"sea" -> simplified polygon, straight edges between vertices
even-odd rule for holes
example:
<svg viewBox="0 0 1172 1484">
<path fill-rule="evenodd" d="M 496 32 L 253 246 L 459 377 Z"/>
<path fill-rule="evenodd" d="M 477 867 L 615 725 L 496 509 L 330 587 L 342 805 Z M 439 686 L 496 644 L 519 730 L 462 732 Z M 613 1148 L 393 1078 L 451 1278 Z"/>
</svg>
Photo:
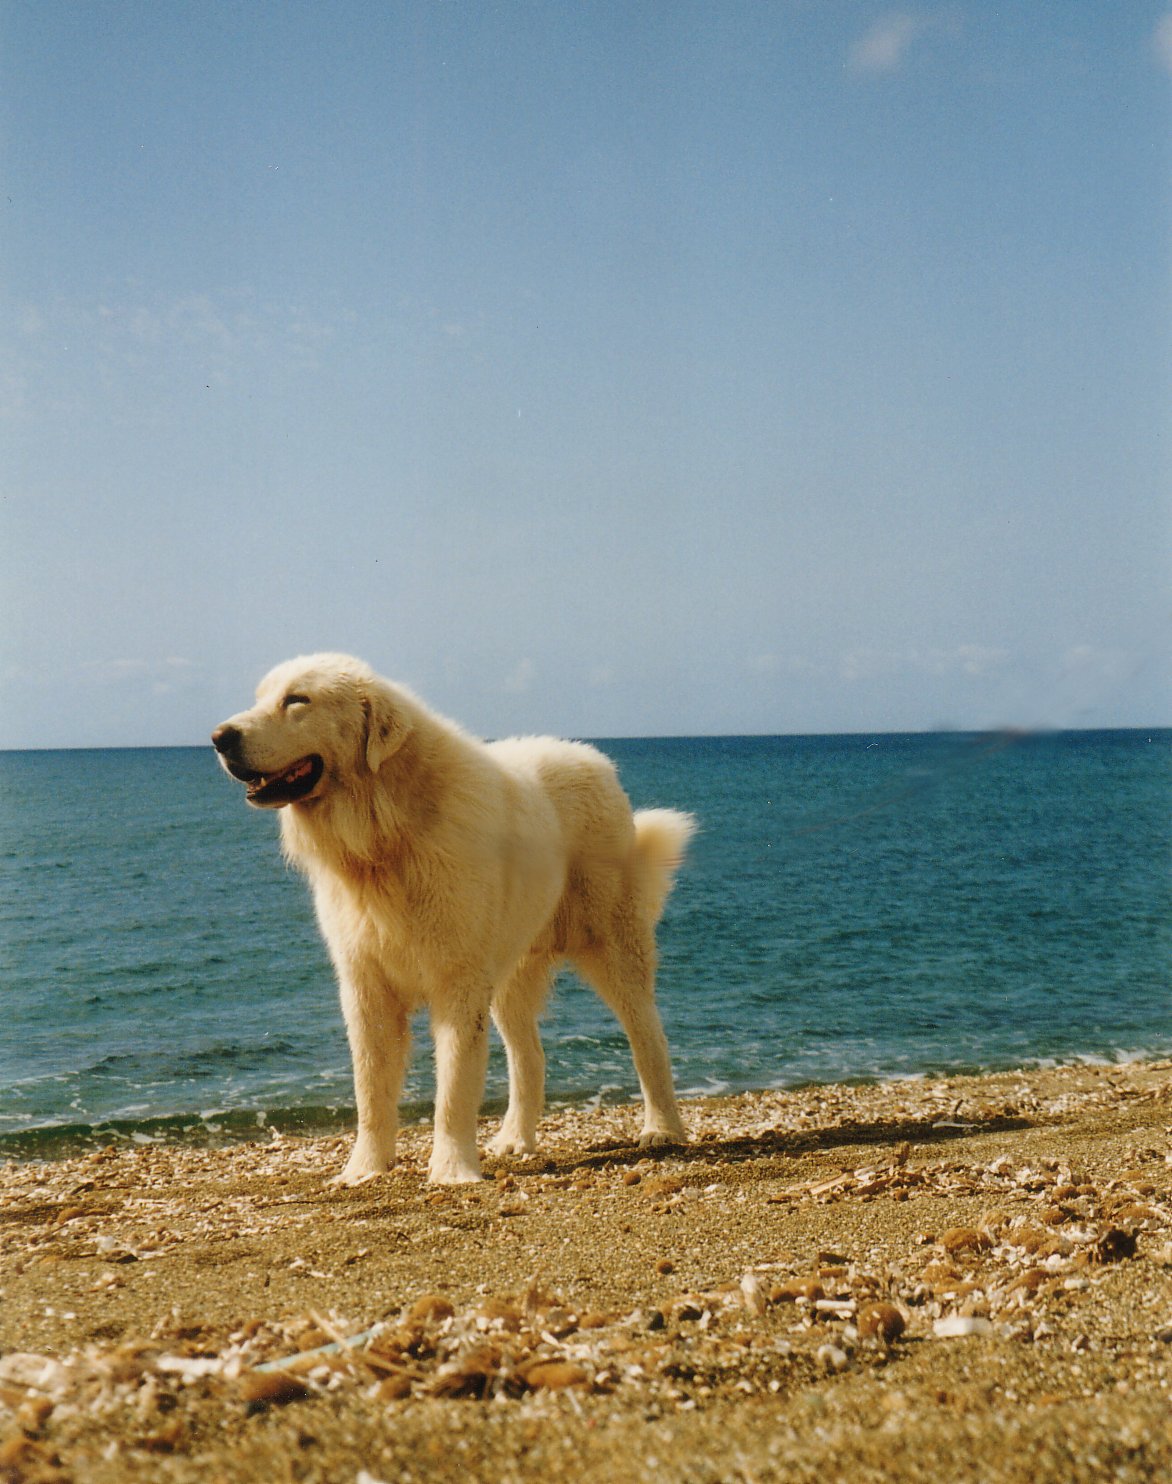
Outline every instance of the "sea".
<svg viewBox="0 0 1172 1484">
<path fill-rule="evenodd" d="M 602 741 L 636 807 L 666 805 L 693 811 L 702 826 L 661 923 L 659 998 L 681 1093 L 706 1094 L 1084 1062 L 1107 1063 L 1172 1056 L 1172 729 L 1039 733 L 706 737 Z M 207 748 L 0 753 L 0 1158 L 53 1158 L 100 1143 L 204 1142 L 351 1127 L 354 1117 L 348 1053 L 331 973 L 304 882 L 281 861 L 274 815 L 250 810 Z M 629 1050 L 615 1020 L 591 992 L 567 974 L 558 981 L 543 1027 L 551 1104 L 610 1103 L 638 1096 Z M 406 1118 L 427 1118 L 433 1093 L 430 1041 L 421 1018 L 403 1104 Z M 507 1089 L 503 1051 L 494 1037 L 484 1108 L 501 1110 Z"/>
</svg>

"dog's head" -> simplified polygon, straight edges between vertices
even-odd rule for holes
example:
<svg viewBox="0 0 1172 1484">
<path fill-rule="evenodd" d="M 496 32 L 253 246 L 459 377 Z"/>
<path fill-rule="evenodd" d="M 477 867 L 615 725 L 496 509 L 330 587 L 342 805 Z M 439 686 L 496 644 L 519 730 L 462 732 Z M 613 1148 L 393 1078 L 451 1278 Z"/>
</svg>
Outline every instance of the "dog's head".
<svg viewBox="0 0 1172 1484">
<path fill-rule="evenodd" d="M 211 740 L 227 773 L 246 785 L 248 803 L 260 809 L 319 801 L 341 780 L 350 785 L 358 775 L 375 773 L 399 749 L 412 727 L 405 700 L 362 661 L 340 654 L 320 654 L 287 661 L 270 671 L 258 686 L 255 706 L 232 717 L 215 729 Z"/>
</svg>

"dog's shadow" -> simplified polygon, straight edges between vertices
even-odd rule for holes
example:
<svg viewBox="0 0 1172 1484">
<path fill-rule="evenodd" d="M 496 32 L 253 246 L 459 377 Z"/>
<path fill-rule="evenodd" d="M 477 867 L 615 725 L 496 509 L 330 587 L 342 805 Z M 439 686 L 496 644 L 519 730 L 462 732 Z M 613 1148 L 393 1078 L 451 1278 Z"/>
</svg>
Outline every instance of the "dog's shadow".
<svg viewBox="0 0 1172 1484">
<path fill-rule="evenodd" d="M 631 1167 L 647 1163 L 681 1165 L 741 1164 L 804 1156 L 855 1146 L 874 1146 L 881 1162 L 885 1152 L 893 1163 L 908 1156 L 899 1146 L 945 1146 L 962 1139 L 1023 1130 L 1034 1126 L 1034 1121 L 1020 1116 L 1001 1115 L 955 1123 L 935 1118 L 849 1122 L 822 1129 L 770 1130 L 750 1135 L 707 1134 L 694 1142 L 640 1148 L 636 1142 L 613 1139 L 592 1144 L 583 1154 L 560 1156 L 556 1153 L 528 1159 L 494 1161 L 497 1171 L 519 1175 L 567 1176 L 616 1167 Z"/>
</svg>

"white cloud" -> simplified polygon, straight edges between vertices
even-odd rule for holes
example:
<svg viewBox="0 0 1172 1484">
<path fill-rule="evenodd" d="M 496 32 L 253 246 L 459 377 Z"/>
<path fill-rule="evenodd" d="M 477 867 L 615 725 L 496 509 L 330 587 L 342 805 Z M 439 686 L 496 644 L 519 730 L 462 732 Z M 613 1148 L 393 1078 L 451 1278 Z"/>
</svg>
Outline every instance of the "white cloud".
<svg viewBox="0 0 1172 1484">
<path fill-rule="evenodd" d="M 894 71 L 901 65 L 909 49 L 928 27 L 926 19 L 905 12 L 893 11 L 879 18 L 852 46 L 848 58 L 848 70 L 856 74 L 882 74 Z"/>
<path fill-rule="evenodd" d="M 850 47 L 846 64 L 848 72 L 856 76 L 880 76 L 894 73 L 904 65 L 912 49 L 927 37 L 942 33 L 956 35 L 964 22 L 958 8 L 950 6 L 927 14 L 903 10 L 892 10 L 879 17 Z"/>
<path fill-rule="evenodd" d="M 1168 12 L 1157 21 L 1153 31 L 1152 40 L 1152 45 L 1159 63 L 1168 73 L 1172 75 L 1172 12 Z"/>
<path fill-rule="evenodd" d="M 0 346 L 13 364 L 26 363 L 29 376 L 47 374 L 52 346 L 70 346 L 72 363 L 90 357 L 106 385 L 136 387 L 145 370 L 164 379 L 179 366 L 187 379 L 195 363 L 203 380 L 223 382 L 252 373 L 258 361 L 274 361 L 299 372 L 317 372 L 339 337 L 354 322 L 349 312 L 328 303 L 318 306 L 262 300 L 248 288 L 145 298 L 132 293 L 86 302 L 61 296 L 41 304 L 21 304 L 11 322 L 10 346 Z"/>
</svg>

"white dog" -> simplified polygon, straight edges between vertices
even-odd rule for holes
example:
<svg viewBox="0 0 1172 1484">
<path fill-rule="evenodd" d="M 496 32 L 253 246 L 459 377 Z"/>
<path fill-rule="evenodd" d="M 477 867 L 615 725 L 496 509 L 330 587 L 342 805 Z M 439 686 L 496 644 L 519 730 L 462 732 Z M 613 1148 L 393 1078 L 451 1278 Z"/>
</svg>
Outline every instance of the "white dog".
<svg viewBox="0 0 1172 1484">
<path fill-rule="evenodd" d="M 591 746 L 543 737 L 483 743 L 437 715 L 409 691 L 379 678 L 361 660 L 321 653 L 277 666 L 259 685 L 256 705 L 220 725 L 211 737 L 226 771 L 245 784 L 254 807 L 282 809 L 282 848 L 311 883 L 319 923 L 335 966 L 352 1056 L 358 1119 L 357 1139 L 339 1181 L 350 1184 L 386 1170 L 394 1160 L 400 1092 L 409 1050 L 409 1015 L 426 1004 L 435 1041 L 436 1101 L 430 1180 L 452 1184 L 480 1179 L 475 1126 L 484 1083 L 489 1013 L 504 1039 L 509 1067 L 509 1108 L 491 1149 L 498 1155 L 533 1152 L 544 1098 L 544 1058 L 537 1025 L 555 966 L 568 959 L 614 1011 L 629 1039 L 645 1105 L 641 1146 L 683 1140 L 666 1042 L 654 999 L 655 927 L 696 821 L 671 809 L 633 812 L 610 761 Z"/>
</svg>

